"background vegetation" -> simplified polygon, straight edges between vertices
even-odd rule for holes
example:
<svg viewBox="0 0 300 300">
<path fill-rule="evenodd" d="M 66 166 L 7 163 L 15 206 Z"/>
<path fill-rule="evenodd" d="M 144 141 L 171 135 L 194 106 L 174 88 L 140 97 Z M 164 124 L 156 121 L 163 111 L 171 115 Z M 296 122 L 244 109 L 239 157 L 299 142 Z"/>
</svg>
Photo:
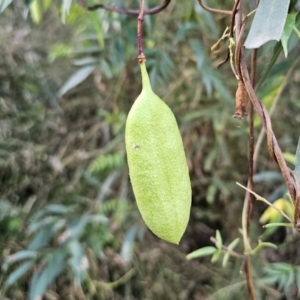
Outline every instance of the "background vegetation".
<svg viewBox="0 0 300 300">
<path fill-rule="evenodd" d="M 1 297 L 10 299 L 247 299 L 244 275 L 240 273 L 242 261 L 232 256 L 224 268 L 221 259 L 212 264 L 209 256 L 190 261 L 185 258 L 187 254 L 199 248 L 215 245 L 209 240 L 219 229 L 225 246 L 240 236 L 241 219 L 244 191 L 235 182 L 246 185 L 248 177 L 248 121 L 233 119 L 236 82 L 229 64 L 216 68 L 226 55 L 227 40 L 221 43 L 222 49 L 217 53 L 211 53 L 210 48 L 219 39 L 230 20 L 226 17 L 213 15 L 202 10 L 196 1 L 172 1 L 166 10 L 154 16 L 146 16 L 144 46 L 151 80 L 157 94 L 169 104 L 178 120 L 184 143 L 192 181 L 193 193 L 191 218 L 186 232 L 179 246 L 172 245 L 158 239 L 147 230 L 138 212 L 129 181 L 124 144 L 124 127 L 127 113 L 140 91 L 141 81 L 136 56 L 136 18 L 102 10 L 90 12 L 78 4 L 72 4 L 69 13 L 57 3 L 45 0 L 35 0 L 28 9 L 22 1 L 15 0 L 4 10 L 6 1 L 2 1 L 0 23 L 0 234 L 1 263 L 0 284 Z M 251 225 L 251 235 L 255 244 L 259 239 L 277 244 L 278 249 L 265 248 L 252 258 L 258 299 L 297 299 L 300 287 L 299 238 L 291 228 L 277 227 L 268 230 L 262 229 L 262 222 L 281 220 L 280 216 L 271 212 L 263 214 L 268 206 L 256 200 Z M 299 136 L 300 114 L 299 65 L 289 76 L 287 84 L 278 102 L 274 106 L 274 99 L 300 50 L 299 39 L 293 32 L 288 43 L 289 53 L 287 59 L 282 53 L 265 82 L 257 92 L 267 109 L 273 105 L 275 109 L 272 119 L 273 129 L 289 164 L 292 168 Z M 269 155 L 264 141 L 259 156 L 255 178 L 255 192 L 273 202 L 279 199 L 283 210 L 288 211 L 290 206 L 281 174 Z M 274 42 L 269 42 L 260 49 L 258 55 L 258 74 L 262 73 L 272 56 Z M 231 10 L 233 3 L 214 0 L 209 5 Z M 137 1 L 114 1 L 115 5 L 138 8 Z M 257 117 L 255 121 L 255 137 L 260 133 L 261 124 Z M 244 8 L 250 12 L 255 5 L 250 1 Z M 240 242 L 234 250 L 242 254 L 243 248 Z M 157 5 L 157 1 L 148 1 L 149 7 Z M 294 12 L 300 7 L 297 2 Z"/>
</svg>

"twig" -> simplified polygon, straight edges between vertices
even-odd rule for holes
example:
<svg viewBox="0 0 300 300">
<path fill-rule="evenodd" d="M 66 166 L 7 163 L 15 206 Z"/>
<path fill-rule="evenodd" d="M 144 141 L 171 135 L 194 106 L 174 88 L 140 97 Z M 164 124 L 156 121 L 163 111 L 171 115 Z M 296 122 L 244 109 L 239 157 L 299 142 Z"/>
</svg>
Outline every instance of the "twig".
<svg viewBox="0 0 300 300">
<path fill-rule="evenodd" d="M 240 0 L 236 0 L 234 5 L 233 8 L 231 18 L 230 27 L 229 34 L 229 38 L 232 38 L 233 36 L 234 29 L 235 23 L 235 18 L 239 3 L 240 3 Z"/>
<path fill-rule="evenodd" d="M 139 63 L 141 63 L 145 61 L 145 56 L 143 53 L 143 28 L 144 14 L 144 10 L 145 0 L 140 0 L 140 9 L 137 21 L 137 36 L 138 54 L 138 59 Z"/>
<path fill-rule="evenodd" d="M 223 245 L 222 246 L 221 245 L 222 249 L 228 252 L 233 256 L 237 257 L 238 258 L 245 259 L 245 256 L 233 250 L 230 250 L 227 246 Z M 217 244 L 217 240 L 213 237 L 210 237 L 210 241 L 214 243 L 215 244 Z"/>
<path fill-rule="evenodd" d="M 81 5 L 86 9 L 90 11 L 93 11 L 99 9 L 104 9 L 106 10 L 128 15 L 133 16 L 138 16 L 140 12 L 140 10 L 127 9 L 123 9 L 115 6 L 111 6 L 102 4 L 97 4 L 93 6 L 87 6 L 84 0 L 78 0 Z M 160 5 L 156 6 L 156 7 L 144 10 L 144 15 L 151 15 L 156 14 L 162 11 L 167 8 L 171 1 L 172 0 L 166 0 Z"/>
<path fill-rule="evenodd" d="M 291 223 L 293 223 L 290 217 L 286 214 L 280 209 L 278 208 L 273 204 L 268 201 L 264 198 L 258 195 L 258 194 L 251 190 L 241 184 L 237 182 L 235 183 L 247 191 L 255 196 L 257 200 L 264 202 L 264 203 L 273 208 L 284 217 Z"/>
<path fill-rule="evenodd" d="M 231 16 L 232 15 L 232 11 L 224 10 L 217 9 L 209 7 L 204 4 L 202 0 L 198 0 L 199 5 L 205 10 L 212 13 L 227 15 Z"/>
<path fill-rule="evenodd" d="M 239 76 L 239 80 L 243 82 L 244 87 L 244 81 L 241 73 L 241 67 L 242 59 L 244 56 L 244 50 L 242 46 L 243 34 L 245 26 L 245 22 L 242 22 L 242 1 L 236 0 L 237 5 L 236 8 L 235 20 L 236 32 L 236 36 L 237 44 L 235 54 L 235 67 L 237 72 Z M 248 233 L 249 211 L 249 207 L 248 202 L 244 202 L 244 211 L 243 209 L 244 215 L 243 221 L 244 237 L 245 249 L 248 254 L 246 257 L 245 268 L 245 272 L 248 292 L 249 294 L 249 299 L 254 300 L 256 299 L 253 278 L 251 260 L 250 255 L 248 252 L 249 242 L 248 237 L 249 233 Z"/>
<path fill-rule="evenodd" d="M 248 182 L 247 187 L 251 190 L 255 189 L 254 188 L 253 175 L 254 177 L 254 144 L 254 110 L 252 102 L 250 100 L 249 117 L 249 157 Z M 252 214 L 253 204 L 253 195 L 251 194 L 247 191 L 245 195 L 245 199 L 243 200 L 248 203 L 247 220 L 247 231 L 249 235 L 249 233 L 250 223 Z M 256 73 L 257 51 L 258 50 L 254 49 L 251 54 L 251 80 L 253 88 L 255 86 L 256 78 Z"/>
</svg>

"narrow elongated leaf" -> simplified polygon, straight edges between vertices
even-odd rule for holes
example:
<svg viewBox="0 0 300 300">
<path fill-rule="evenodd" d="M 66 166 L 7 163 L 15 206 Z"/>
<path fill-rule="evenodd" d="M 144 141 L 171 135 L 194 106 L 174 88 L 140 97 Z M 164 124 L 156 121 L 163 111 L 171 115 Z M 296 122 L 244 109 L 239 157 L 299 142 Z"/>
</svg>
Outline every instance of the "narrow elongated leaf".
<svg viewBox="0 0 300 300">
<path fill-rule="evenodd" d="M 42 299 L 42 297 L 49 285 L 53 283 L 57 276 L 63 271 L 66 266 L 66 253 L 61 252 L 57 251 L 57 252 L 49 254 L 46 259 L 46 264 L 45 268 L 40 271 L 35 272 L 31 279 L 30 288 L 30 293 L 29 299 L 31 300 Z"/>
<path fill-rule="evenodd" d="M 11 4 L 12 0 L 2 0 L 0 3 L 0 13 L 1 13 L 6 9 L 9 4 Z"/>
<path fill-rule="evenodd" d="M 137 231 L 138 230 L 137 226 L 132 226 L 126 234 L 122 245 L 121 252 L 121 257 L 123 258 L 124 262 L 128 262 L 131 261 L 132 257 L 133 251 L 134 242 L 136 237 Z"/>
<path fill-rule="evenodd" d="M 233 250 L 238 244 L 240 240 L 240 238 L 237 238 L 229 244 L 227 248 L 230 250 Z"/>
<path fill-rule="evenodd" d="M 32 0 L 25 0 L 25 4 L 28 8 L 30 5 L 33 1 L 34 0 Z"/>
<path fill-rule="evenodd" d="M 217 261 L 218 261 L 219 258 L 222 252 L 219 248 L 218 250 L 214 252 L 212 257 L 211 260 L 212 264 L 213 263 Z"/>
<path fill-rule="evenodd" d="M 68 225 L 68 229 L 70 236 L 70 237 L 77 238 L 81 235 L 87 224 L 89 219 L 89 213 L 86 213 L 82 214 L 81 218 L 71 223 L 69 227 Z"/>
<path fill-rule="evenodd" d="M 73 74 L 61 88 L 58 92 L 58 96 L 61 97 L 71 89 L 75 87 L 86 79 L 94 70 L 96 66 L 86 66 L 81 68 Z"/>
<path fill-rule="evenodd" d="M 279 41 L 282 35 L 288 11 L 290 0 L 261 0 L 256 13 L 248 35 L 244 45 L 247 48 L 253 49 L 254 48 L 258 48 L 267 42 L 273 40 Z"/>
<path fill-rule="evenodd" d="M 288 55 L 288 41 L 293 31 L 294 25 L 295 25 L 296 15 L 294 15 L 288 14 L 286 20 L 281 38 L 282 45 L 284 52 L 286 58 Z"/>
<path fill-rule="evenodd" d="M 290 163 L 295 165 L 295 162 L 296 158 L 294 154 L 286 152 L 284 152 L 282 153 L 285 160 Z"/>
<path fill-rule="evenodd" d="M 262 85 L 272 69 L 276 62 L 283 48 L 280 42 L 276 42 L 273 48 L 273 54 L 271 59 L 266 66 L 257 84 L 256 89 L 257 90 L 259 90 Z"/>
<path fill-rule="evenodd" d="M 65 23 L 65 18 L 68 13 L 69 13 L 72 2 L 72 0 L 63 0 L 62 9 L 62 22 Z"/>
<path fill-rule="evenodd" d="M 194 251 L 187 255 L 186 258 L 189 260 L 195 258 L 206 256 L 213 254 L 217 249 L 215 247 L 207 246 Z"/>
<path fill-rule="evenodd" d="M 45 246 L 51 239 L 53 235 L 53 233 L 51 229 L 51 226 L 46 226 L 48 227 L 43 228 L 38 232 L 30 243 L 28 247 L 29 250 L 34 251 L 38 250 Z"/>
<path fill-rule="evenodd" d="M 13 284 L 14 283 L 21 277 L 33 266 L 35 262 L 33 261 L 29 261 L 24 263 L 18 268 L 11 273 L 6 280 L 6 284 L 9 285 Z"/>
<path fill-rule="evenodd" d="M 42 8 L 41 4 L 39 0 L 34 0 L 31 4 L 29 10 L 30 8 L 31 17 L 34 23 L 39 24 L 41 22 L 43 14 L 42 9 Z"/>
<path fill-rule="evenodd" d="M 219 250 L 220 249 L 222 248 L 222 238 L 220 233 L 218 229 L 216 232 L 216 242 L 217 240 L 216 245 Z"/>
<path fill-rule="evenodd" d="M 77 241 L 79 240 L 72 240 L 68 245 L 68 246 L 71 256 L 70 260 L 69 258 L 69 263 L 74 275 L 75 275 L 77 282 L 77 284 L 80 284 L 82 279 L 82 275 L 88 266 L 88 264 L 86 256 L 84 255 L 84 251 L 82 245 Z"/>
<path fill-rule="evenodd" d="M 35 251 L 27 250 L 23 250 L 11 255 L 9 255 L 6 259 L 7 263 L 11 264 L 24 259 L 29 258 L 33 258 L 37 256 L 37 252 Z"/>
<path fill-rule="evenodd" d="M 245 281 L 241 281 L 243 282 L 238 282 L 220 289 L 216 292 L 211 295 L 207 298 L 204 300 L 215 300 L 236 299 L 244 299 L 239 296 L 238 298 L 238 295 L 244 287 L 245 285 Z"/>
<path fill-rule="evenodd" d="M 222 267 L 226 267 L 227 264 L 230 256 L 230 253 L 228 252 L 226 252 L 223 258 Z"/>
</svg>

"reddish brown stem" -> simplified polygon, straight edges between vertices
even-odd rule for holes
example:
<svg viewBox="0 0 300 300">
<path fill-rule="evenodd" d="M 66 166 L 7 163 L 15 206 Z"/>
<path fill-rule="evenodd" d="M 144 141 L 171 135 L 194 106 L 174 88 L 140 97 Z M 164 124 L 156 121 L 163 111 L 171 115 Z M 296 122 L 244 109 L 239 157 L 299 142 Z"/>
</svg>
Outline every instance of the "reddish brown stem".
<svg viewBox="0 0 300 300">
<path fill-rule="evenodd" d="M 140 0 L 140 10 L 137 21 L 137 38 L 138 54 L 138 58 L 140 63 L 142 62 L 144 58 L 143 49 L 143 30 L 144 12 L 144 6 L 145 2 L 144 0 Z"/>
<path fill-rule="evenodd" d="M 93 6 L 87 6 L 85 2 L 83 0 L 79 0 L 80 4 L 88 10 L 93 11 L 93 10 L 102 9 L 128 15 L 133 16 L 137 16 L 140 14 L 140 10 L 127 9 L 123 9 L 115 6 L 111 6 L 102 4 L 97 4 Z M 170 4 L 171 0 L 165 0 L 162 4 L 152 8 L 145 10 L 144 11 L 144 15 L 151 15 L 156 14 L 162 11 L 163 10 Z"/>
<path fill-rule="evenodd" d="M 254 149 L 255 145 L 254 138 L 254 110 L 252 102 L 250 100 L 249 115 L 249 165 L 248 188 L 253 191 L 254 187 L 253 179 L 254 173 Z M 251 54 L 251 78 L 252 86 L 255 87 L 256 81 L 256 67 L 257 55 L 257 51 L 258 50 L 254 49 Z M 250 222 L 252 214 L 252 212 L 253 202 L 254 198 L 252 194 L 250 194 L 247 190 L 245 199 L 248 203 L 247 227 L 247 229 L 248 233 L 249 232 Z"/>
<path fill-rule="evenodd" d="M 289 169 L 284 159 L 283 155 L 279 146 L 276 138 L 272 129 L 270 117 L 265 107 L 258 98 L 253 88 L 244 56 L 242 54 L 241 59 L 241 71 L 243 79 L 247 92 L 256 112 L 260 118 L 267 135 L 268 149 L 271 156 L 274 160 L 279 166 L 284 179 L 291 197 L 293 201 L 295 206 L 295 210 L 294 225 L 300 234 L 300 197 L 299 182 L 293 171 Z"/>
<path fill-rule="evenodd" d="M 204 4 L 202 0 L 198 0 L 199 5 L 205 10 L 212 13 L 227 15 L 231 16 L 232 15 L 232 11 L 222 10 L 209 7 L 208 6 Z"/>
</svg>

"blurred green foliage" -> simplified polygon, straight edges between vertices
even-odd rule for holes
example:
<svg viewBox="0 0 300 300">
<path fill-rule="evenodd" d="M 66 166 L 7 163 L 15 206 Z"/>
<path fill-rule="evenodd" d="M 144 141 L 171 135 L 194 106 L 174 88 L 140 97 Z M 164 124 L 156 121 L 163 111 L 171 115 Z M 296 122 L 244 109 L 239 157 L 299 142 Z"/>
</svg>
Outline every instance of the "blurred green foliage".
<svg viewBox="0 0 300 300">
<path fill-rule="evenodd" d="M 147 230 L 137 210 L 130 184 L 124 149 L 124 128 L 127 113 L 140 91 L 141 80 L 136 59 L 136 18 L 101 10 L 88 12 L 81 6 L 65 0 L 61 3 L 38 0 L 23 2 L 15 0 L 3 2 L 0 6 L 0 52 L 0 233 L 1 264 L 0 281 L 1 296 L 11 299 L 36 299 L 43 294 L 46 299 L 224 299 L 246 299 L 245 283 L 239 272 L 241 263 L 219 249 L 215 264 L 210 265 L 210 259 L 202 258 L 199 262 L 186 260 L 187 254 L 202 247 L 211 247 L 206 256 L 213 253 L 210 239 L 218 228 L 222 234 L 218 236 L 222 243 L 241 251 L 235 240 L 238 235 L 244 192 L 234 182 L 247 182 L 248 160 L 248 121 L 232 120 L 236 82 L 229 65 L 216 68 L 226 55 L 226 40 L 219 53 L 211 54 L 210 48 L 221 36 L 229 22 L 229 18 L 216 16 L 202 10 L 196 1 L 173 1 L 167 9 L 158 15 L 145 17 L 145 31 L 144 44 L 151 81 L 156 92 L 172 109 L 179 123 L 185 147 L 192 180 L 193 194 L 193 205 L 190 223 L 180 246 L 175 247 L 159 240 Z M 288 229 L 278 229 L 264 240 L 278 244 L 278 249 L 265 248 L 253 260 L 257 281 L 262 289 L 257 292 L 261 299 L 296 299 L 299 287 L 299 271 L 298 238 Z M 277 106 L 273 119 L 273 127 L 283 151 L 294 156 L 299 135 L 299 74 L 298 69 L 292 77 Z M 269 109 L 283 79 L 299 52 L 299 40 L 293 32 L 286 46 L 289 53 L 288 60 L 269 43 L 260 49 L 258 59 L 258 74 L 262 75 L 273 56 L 276 62 L 257 93 Z M 283 197 L 286 191 L 276 165 L 271 162 L 264 143 L 258 159 L 255 191 L 272 201 Z M 262 203 L 255 203 L 251 234 L 257 238 L 264 233 L 259 224 L 259 218 L 267 207 Z M 210 6 L 231 9 L 232 3 L 211 0 Z M 138 8 L 136 1 L 114 1 L 115 5 Z M 255 131 L 257 137 L 261 125 L 257 118 Z M 148 7 L 156 6 L 158 1 L 148 1 Z M 223 260 L 220 265 L 217 260 L 220 256 Z M 300 4 L 294 1 L 298 10 Z"/>
</svg>

